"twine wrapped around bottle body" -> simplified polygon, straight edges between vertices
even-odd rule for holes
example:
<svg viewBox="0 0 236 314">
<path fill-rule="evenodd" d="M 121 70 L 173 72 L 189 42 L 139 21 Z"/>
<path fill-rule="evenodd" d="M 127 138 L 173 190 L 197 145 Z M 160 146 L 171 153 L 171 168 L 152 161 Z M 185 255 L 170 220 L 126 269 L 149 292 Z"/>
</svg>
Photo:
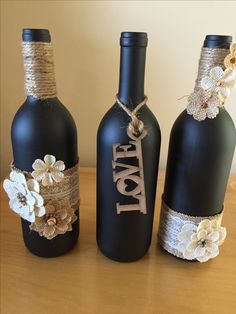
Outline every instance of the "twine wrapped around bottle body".
<svg viewBox="0 0 236 314">
<path fill-rule="evenodd" d="M 201 262 L 205 262 L 210 259 L 213 258 L 219 254 L 219 246 L 223 244 L 226 236 L 226 228 L 222 227 L 221 223 L 223 215 L 223 211 L 216 215 L 203 217 L 186 215 L 175 211 L 168 207 L 162 199 L 161 209 L 160 226 L 159 225 L 158 239 L 161 246 L 169 253 L 177 257 L 188 260 L 197 260 Z M 205 253 L 201 254 L 204 249 Z"/>
<path fill-rule="evenodd" d="M 27 42 L 23 41 L 22 44 L 22 50 L 24 66 L 24 71 L 25 75 L 24 78 L 25 94 L 28 96 L 32 96 L 36 98 L 41 99 L 53 98 L 57 96 L 55 74 L 54 67 L 53 54 L 53 50 L 51 42 Z"/>
</svg>

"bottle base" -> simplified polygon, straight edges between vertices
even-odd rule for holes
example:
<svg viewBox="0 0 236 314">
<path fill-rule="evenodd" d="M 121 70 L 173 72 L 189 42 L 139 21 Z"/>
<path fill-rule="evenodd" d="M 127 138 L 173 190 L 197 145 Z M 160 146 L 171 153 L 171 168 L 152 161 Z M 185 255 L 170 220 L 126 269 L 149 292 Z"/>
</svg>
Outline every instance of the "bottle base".
<svg viewBox="0 0 236 314">
<path fill-rule="evenodd" d="M 147 249 L 147 250 L 141 254 L 134 256 L 130 257 L 126 257 L 122 256 L 122 257 L 112 254 L 107 253 L 100 245 L 97 241 L 97 243 L 98 247 L 100 251 L 104 256 L 113 261 L 121 263 L 131 263 L 139 260 L 144 257 L 147 253 L 149 249 L 149 245 Z"/>
<path fill-rule="evenodd" d="M 72 226 L 72 231 L 69 231 L 64 234 L 57 236 L 51 240 L 46 239 L 45 237 L 41 237 L 38 233 L 29 229 L 29 224 L 26 220 L 22 220 L 22 230 L 24 242 L 27 249 L 33 254 L 39 257 L 48 258 L 58 257 L 64 255 L 70 251 L 74 248 L 78 240 L 79 234 L 79 221 L 74 222 Z"/>
<path fill-rule="evenodd" d="M 37 251 L 33 251 L 32 248 L 30 248 L 25 244 L 26 247 L 29 252 L 34 255 L 38 257 L 45 258 L 54 258 L 59 257 L 65 255 L 71 251 L 73 250 L 73 249 L 76 245 L 78 241 L 78 239 L 71 247 L 64 251 L 58 252 L 55 254 L 45 254 L 45 255 L 41 253 L 40 253 Z"/>
</svg>

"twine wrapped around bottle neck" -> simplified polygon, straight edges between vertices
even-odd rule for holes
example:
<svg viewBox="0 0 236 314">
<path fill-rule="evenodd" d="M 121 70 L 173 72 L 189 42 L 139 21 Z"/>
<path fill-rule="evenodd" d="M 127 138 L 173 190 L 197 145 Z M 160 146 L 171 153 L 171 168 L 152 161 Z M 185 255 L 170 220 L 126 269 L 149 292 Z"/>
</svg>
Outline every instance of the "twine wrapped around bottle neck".
<svg viewBox="0 0 236 314">
<path fill-rule="evenodd" d="M 54 68 L 53 53 L 52 44 L 47 42 L 22 42 L 22 51 L 24 62 L 24 67 L 25 77 L 24 81 L 25 85 L 25 94 L 28 96 L 32 96 L 36 98 L 42 99 L 53 98 L 57 96 L 56 88 L 56 84 Z"/>
<path fill-rule="evenodd" d="M 215 48 L 207 48 L 203 47 L 202 49 L 200 58 L 199 63 L 198 74 L 197 78 L 195 82 L 195 89 L 193 90 L 197 91 L 201 86 L 201 81 L 203 77 L 208 76 L 211 69 L 217 66 L 219 66 L 225 69 L 224 62 L 225 57 L 229 54 L 229 49 Z"/>
</svg>

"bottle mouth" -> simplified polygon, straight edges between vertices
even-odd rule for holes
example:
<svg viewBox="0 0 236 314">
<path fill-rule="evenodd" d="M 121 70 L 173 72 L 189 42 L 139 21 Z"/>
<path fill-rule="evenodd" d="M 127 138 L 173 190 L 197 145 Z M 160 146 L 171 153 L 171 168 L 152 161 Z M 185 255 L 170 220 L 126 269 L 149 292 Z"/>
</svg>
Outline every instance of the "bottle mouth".
<svg viewBox="0 0 236 314">
<path fill-rule="evenodd" d="M 147 47 L 148 40 L 147 33 L 143 32 L 122 32 L 121 34 L 120 41 L 120 45 L 124 47 L 130 47 L 134 46 L 139 47 Z"/>
<path fill-rule="evenodd" d="M 22 34 L 22 40 L 25 42 L 51 42 L 51 38 L 50 33 L 48 29 L 30 29 L 26 28 L 28 29 L 23 29 Z"/>
<path fill-rule="evenodd" d="M 230 45 L 232 42 L 232 36 L 224 35 L 207 35 L 205 38 L 203 47 L 208 48 L 220 48 L 229 49 Z"/>
</svg>

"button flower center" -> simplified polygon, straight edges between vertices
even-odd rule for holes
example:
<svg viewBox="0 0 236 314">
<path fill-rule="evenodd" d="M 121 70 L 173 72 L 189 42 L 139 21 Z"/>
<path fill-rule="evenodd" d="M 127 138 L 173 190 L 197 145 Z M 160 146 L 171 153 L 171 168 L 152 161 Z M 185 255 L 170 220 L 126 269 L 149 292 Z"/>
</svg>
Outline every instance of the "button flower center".
<svg viewBox="0 0 236 314">
<path fill-rule="evenodd" d="M 225 85 L 223 81 L 218 81 L 216 84 L 217 87 L 225 87 Z"/>
<path fill-rule="evenodd" d="M 26 205 L 27 203 L 26 197 L 21 193 L 19 193 L 18 192 L 17 197 L 19 201 L 22 205 Z"/>
<path fill-rule="evenodd" d="M 233 56 L 230 60 L 231 63 L 234 64 L 236 63 L 236 58 L 234 57 Z"/>
<path fill-rule="evenodd" d="M 47 224 L 50 226 L 52 226 L 56 225 L 57 221 L 55 217 L 51 217 L 47 220 Z"/>
<path fill-rule="evenodd" d="M 205 108 L 204 109 L 208 108 L 208 105 L 206 101 L 202 100 L 201 101 L 201 108 Z"/>
<path fill-rule="evenodd" d="M 48 173 L 52 172 L 53 168 L 49 166 L 46 168 L 46 172 Z"/>
<path fill-rule="evenodd" d="M 205 247 L 205 246 L 207 243 L 206 239 L 201 239 L 198 241 L 198 245 L 202 246 L 200 247 Z"/>
</svg>

